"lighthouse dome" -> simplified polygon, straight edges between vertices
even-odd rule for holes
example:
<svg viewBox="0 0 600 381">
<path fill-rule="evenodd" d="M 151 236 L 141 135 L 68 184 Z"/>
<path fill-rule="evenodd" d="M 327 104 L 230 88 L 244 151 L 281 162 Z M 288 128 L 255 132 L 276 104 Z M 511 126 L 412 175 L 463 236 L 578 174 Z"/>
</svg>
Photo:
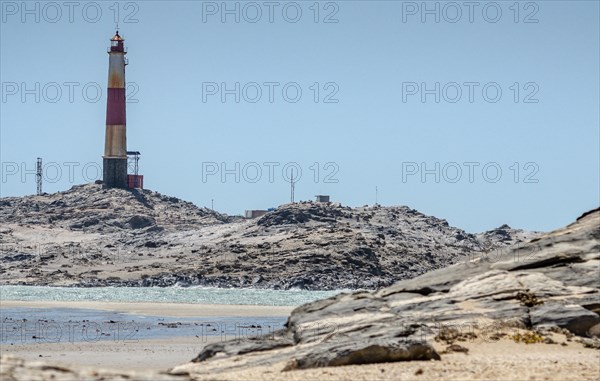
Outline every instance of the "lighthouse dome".
<svg viewBox="0 0 600 381">
<path fill-rule="evenodd" d="M 116 31 L 115 37 L 114 35 L 111 39 L 111 41 L 124 41 L 124 39 L 120 36 L 118 31 Z"/>
</svg>

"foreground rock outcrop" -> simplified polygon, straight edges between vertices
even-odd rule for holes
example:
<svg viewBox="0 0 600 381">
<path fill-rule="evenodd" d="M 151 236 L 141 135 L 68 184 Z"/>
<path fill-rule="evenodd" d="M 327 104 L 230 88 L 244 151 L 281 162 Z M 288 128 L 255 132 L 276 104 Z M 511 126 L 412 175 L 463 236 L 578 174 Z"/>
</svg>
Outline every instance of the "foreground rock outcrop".
<svg viewBox="0 0 600 381">
<path fill-rule="evenodd" d="M 278 364 L 281 371 L 329 366 L 416 360 L 436 360 L 441 358 L 431 343 L 438 340 L 452 345 L 446 351 L 461 351 L 460 341 L 476 338 L 492 342 L 506 335 L 518 342 L 552 341 L 547 335 L 557 332 L 575 335 L 588 346 L 598 346 L 600 317 L 600 208 L 581 216 L 575 223 L 532 240 L 520 247 L 503 249 L 499 254 L 461 263 L 414 278 L 374 292 L 346 293 L 298 307 L 288 319 L 287 328 L 272 335 L 207 345 L 191 363 L 175 368 L 172 374 L 201 375 Z"/>
<path fill-rule="evenodd" d="M 0 284 L 104 286 L 147 286 L 198 285 L 224 287 L 236 287 L 326 289 L 375 289 L 471 258 L 480 256 L 492 250 L 523 242 L 539 234 L 503 226 L 482 234 L 471 234 L 449 225 L 445 220 L 423 214 L 406 206 L 390 207 L 377 206 L 352 208 L 332 203 L 304 202 L 284 205 L 258 219 L 251 220 L 223 215 L 178 199 L 147 190 L 102 189 L 100 185 L 88 184 L 50 195 L 0 199 Z"/>
</svg>

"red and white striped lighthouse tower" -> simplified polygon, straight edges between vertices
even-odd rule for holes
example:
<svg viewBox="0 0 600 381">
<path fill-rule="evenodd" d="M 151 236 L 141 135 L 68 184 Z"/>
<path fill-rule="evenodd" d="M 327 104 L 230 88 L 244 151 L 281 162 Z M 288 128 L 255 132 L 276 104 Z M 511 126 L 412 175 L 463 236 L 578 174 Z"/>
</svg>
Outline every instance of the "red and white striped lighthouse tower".
<svg viewBox="0 0 600 381">
<path fill-rule="evenodd" d="M 126 136 L 126 100 L 125 77 L 125 67 L 127 64 L 125 57 L 124 39 L 119 34 L 117 29 L 115 36 L 110 40 L 111 44 L 108 51 L 109 61 L 106 125 L 105 143 L 105 147 L 103 159 L 103 186 L 106 188 L 127 188 L 127 159 Z"/>
</svg>

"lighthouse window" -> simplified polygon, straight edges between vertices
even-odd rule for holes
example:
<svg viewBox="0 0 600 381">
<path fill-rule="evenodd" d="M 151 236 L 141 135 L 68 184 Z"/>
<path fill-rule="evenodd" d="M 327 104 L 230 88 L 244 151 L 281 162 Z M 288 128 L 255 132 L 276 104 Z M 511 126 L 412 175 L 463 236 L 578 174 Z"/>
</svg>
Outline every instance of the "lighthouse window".
<svg viewBox="0 0 600 381">
<path fill-rule="evenodd" d="M 116 46 L 114 47 L 118 46 L 118 41 L 112 41 L 112 46 Z"/>
</svg>

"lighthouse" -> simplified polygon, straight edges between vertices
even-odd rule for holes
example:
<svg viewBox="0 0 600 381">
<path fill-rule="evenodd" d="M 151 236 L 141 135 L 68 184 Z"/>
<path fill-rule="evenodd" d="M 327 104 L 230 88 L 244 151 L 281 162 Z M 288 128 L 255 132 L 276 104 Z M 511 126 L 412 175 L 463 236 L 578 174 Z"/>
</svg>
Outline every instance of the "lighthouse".
<svg viewBox="0 0 600 381">
<path fill-rule="evenodd" d="M 124 45 L 124 40 L 119 34 L 118 29 L 115 35 L 111 39 L 110 47 L 108 51 L 109 59 L 106 123 L 105 142 L 103 161 L 103 188 L 128 188 L 127 173 L 126 121 L 126 100 L 125 77 L 125 67 L 127 64 L 125 57 L 126 53 Z"/>
</svg>

